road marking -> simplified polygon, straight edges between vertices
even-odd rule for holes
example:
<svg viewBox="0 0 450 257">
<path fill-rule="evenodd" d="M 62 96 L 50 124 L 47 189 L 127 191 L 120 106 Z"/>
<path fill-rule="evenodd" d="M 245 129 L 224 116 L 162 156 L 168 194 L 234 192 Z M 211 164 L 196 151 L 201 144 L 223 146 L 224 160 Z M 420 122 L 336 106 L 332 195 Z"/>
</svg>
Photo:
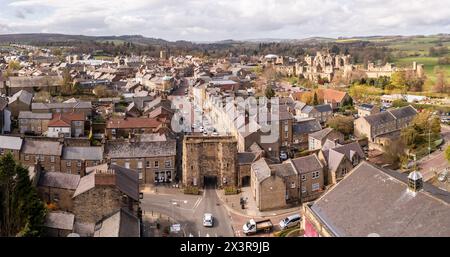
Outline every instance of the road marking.
<svg viewBox="0 0 450 257">
<path fill-rule="evenodd" d="M 194 211 L 199 205 L 203 199 L 203 197 L 199 198 L 193 208 Z"/>
</svg>

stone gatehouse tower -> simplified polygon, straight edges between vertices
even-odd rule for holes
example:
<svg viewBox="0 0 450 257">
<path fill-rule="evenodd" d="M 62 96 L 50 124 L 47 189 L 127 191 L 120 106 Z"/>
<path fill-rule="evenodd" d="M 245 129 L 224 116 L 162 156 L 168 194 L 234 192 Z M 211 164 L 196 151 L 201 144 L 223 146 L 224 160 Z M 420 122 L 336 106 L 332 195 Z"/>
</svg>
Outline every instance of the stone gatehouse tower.
<svg viewBox="0 0 450 257">
<path fill-rule="evenodd" d="M 234 137 L 230 136 L 199 136 L 189 135 L 184 137 L 183 146 L 183 155 L 182 159 L 183 163 L 182 178 L 183 186 L 195 186 L 202 187 L 206 184 L 216 183 L 218 187 L 231 186 L 237 186 L 237 143 Z"/>
</svg>

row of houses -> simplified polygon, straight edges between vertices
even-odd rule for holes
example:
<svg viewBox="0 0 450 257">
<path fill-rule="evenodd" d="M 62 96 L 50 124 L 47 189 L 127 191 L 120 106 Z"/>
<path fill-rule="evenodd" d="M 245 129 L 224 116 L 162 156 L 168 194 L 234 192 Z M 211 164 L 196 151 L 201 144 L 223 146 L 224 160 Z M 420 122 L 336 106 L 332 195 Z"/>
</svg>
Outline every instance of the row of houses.
<svg viewBox="0 0 450 257">
<path fill-rule="evenodd" d="M 158 134 L 156 135 L 150 135 L 130 140 L 112 140 L 101 146 L 90 146 L 88 141 L 82 146 L 75 146 L 56 140 L 14 137 L 10 136 L 0 136 L 0 155 L 12 153 L 15 159 L 24 165 L 29 167 L 35 165 L 38 161 L 46 171 L 58 172 L 83 176 L 86 174 L 86 168 L 105 163 L 109 163 L 138 171 L 139 183 L 172 182 L 176 176 L 176 140 Z"/>
</svg>

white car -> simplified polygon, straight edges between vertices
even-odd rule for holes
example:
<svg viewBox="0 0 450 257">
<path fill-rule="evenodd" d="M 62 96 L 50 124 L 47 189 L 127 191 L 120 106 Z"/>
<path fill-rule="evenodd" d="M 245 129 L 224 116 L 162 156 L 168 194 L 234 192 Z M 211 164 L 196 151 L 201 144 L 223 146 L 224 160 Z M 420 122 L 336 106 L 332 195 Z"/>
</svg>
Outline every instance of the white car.
<svg viewBox="0 0 450 257">
<path fill-rule="evenodd" d="M 211 213 L 205 213 L 203 217 L 203 226 L 208 227 L 213 227 L 214 225 L 214 218 Z"/>
</svg>

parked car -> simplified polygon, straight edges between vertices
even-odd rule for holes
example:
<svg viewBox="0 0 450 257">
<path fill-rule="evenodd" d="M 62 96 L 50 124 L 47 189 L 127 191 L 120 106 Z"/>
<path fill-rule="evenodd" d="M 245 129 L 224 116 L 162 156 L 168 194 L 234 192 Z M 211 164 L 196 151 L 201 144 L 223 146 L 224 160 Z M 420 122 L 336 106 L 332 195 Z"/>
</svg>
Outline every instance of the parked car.
<svg viewBox="0 0 450 257">
<path fill-rule="evenodd" d="M 288 159 L 288 156 L 286 152 L 282 151 L 280 153 L 280 159 L 283 161 Z"/>
<path fill-rule="evenodd" d="M 294 214 L 280 221 L 279 225 L 280 225 L 281 230 L 287 229 L 293 227 L 298 226 L 301 221 L 301 216 L 298 214 Z"/>
<path fill-rule="evenodd" d="M 208 227 L 213 227 L 214 225 L 214 218 L 212 214 L 210 213 L 205 213 L 203 217 L 203 226 Z"/>
</svg>

